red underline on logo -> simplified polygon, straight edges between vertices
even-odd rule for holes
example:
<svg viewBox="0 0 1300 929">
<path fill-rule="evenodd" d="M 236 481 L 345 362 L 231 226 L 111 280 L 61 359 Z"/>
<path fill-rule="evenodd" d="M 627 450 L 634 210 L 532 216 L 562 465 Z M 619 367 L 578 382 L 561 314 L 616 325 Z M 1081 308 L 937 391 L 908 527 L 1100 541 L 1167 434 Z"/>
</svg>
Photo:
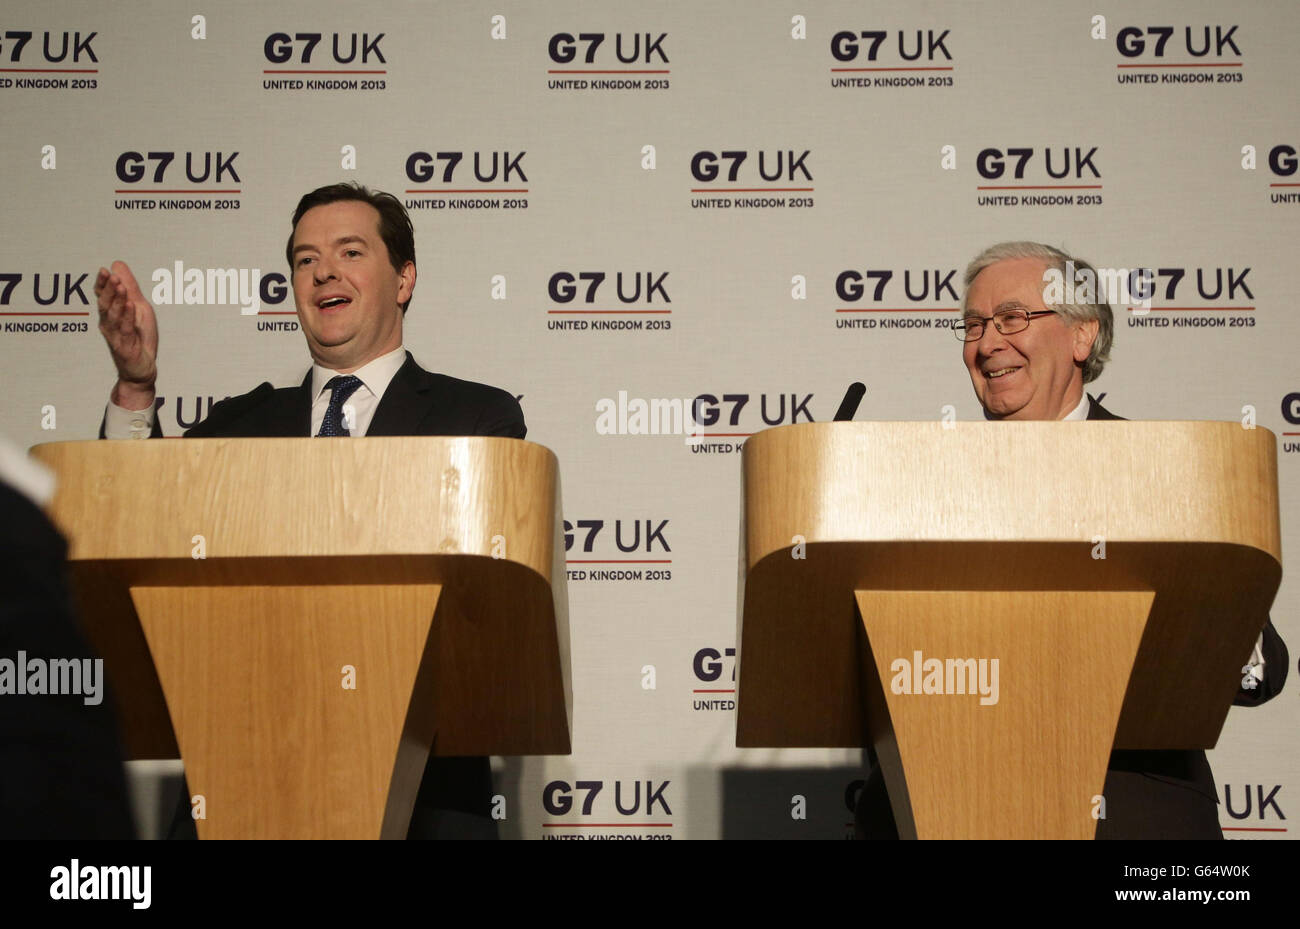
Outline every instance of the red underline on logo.
<svg viewBox="0 0 1300 929">
<path fill-rule="evenodd" d="M 941 308 L 850 308 L 837 308 L 836 313 L 878 312 L 958 312 L 960 308 L 947 307 Z"/>
<path fill-rule="evenodd" d="M 0 316 L 90 316 L 88 311 L 81 312 L 30 312 L 26 313 L 18 312 L 0 312 Z"/>
<path fill-rule="evenodd" d="M 831 72 L 883 72 L 932 71 L 950 71 L 954 70 L 953 66 L 919 66 L 915 67 L 897 67 L 887 68 L 883 67 L 877 68 L 866 67 L 860 68 L 830 68 Z"/>
<path fill-rule="evenodd" d="M 571 559 L 566 561 L 566 564 L 666 564 L 672 563 L 671 559 L 653 560 L 621 559 L 597 560 L 587 560 Z"/>
<path fill-rule="evenodd" d="M 1300 436 L 1300 432 L 1285 432 L 1281 435 L 1288 436 Z"/>
<path fill-rule="evenodd" d="M 1199 307 L 1195 306 L 1173 307 L 1153 307 L 1148 310 L 1153 312 L 1168 311 L 1254 311 L 1255 307 L 1251 306 L 1233 307 L 1235 306 L 1211 306 Z M 1138 312 L 1140 308 L 1134 307 L 1130 307 L 1129 312 Z"/>
<path fill-rule="evenodd" d="M 672 310 L 548 310 L 547 314 L 603 314 L 626 315 L 670 314 Z"/>
<path fill-rule="evenodd" d="M 735 689 L 694 689 L 692 693 L 735 693 Z"/>
<path fill-rule="evenodd" d="M 749 433 L 704 433 L 688 434 L 686 438 L 719 437 L 748 437 L 756 434 L 751 432 Z"/>
<path fill-rule="evenodd" d="M 802 192 L 811 192 L 815 189 L 810 187 L 808 188 L 691 188 L 691 192 Z"/>
<path fill-rule="evenodd" d="M 977 190 L 1024 190 L 1079 189 L 1102 189 L 1102 185 L 1021 185 L 999 186 L 977 186 Z"/>
<path fill-rule="evenodd" d="M 469 189 L 407 189 L 404 193 L 413 194 L 442 193 L 529 193 L 528 189 L 500 189 L 478 188 L 471 188 Z"/>
<path fill-rule="evenodd" d="M 98 69 L 60 69 L 28 68 L 0 68 L 0 72 L 9 73 L 99 73 Z"/>
<path fill-rule="evenodd" d="M 1230 831 L 1272 832 L 1284 832 L 1289 831 L 1284 827 L 1280 828 L 1274 827 L 1221 827 L 1223 832 Z"/>
<path fill-rule="evenodd" d="M 570 70 L 548 69 L 547 74 L 667 74 L 671 73 L 669 69 L 659 70 L 636 70 L 632 69 L 610 70 Z"/>
<path fill-rule="evenodd" d="M 300 70 L 289 70 L 267 69 L 262 72 L 265 74 L 387 74 L 387 70 L 350 70 L 346 69 Z"/>
<path fill-rule="evenodd" d="M 672 822 L 543 822 L 542 829 L 672 829 Z"/>
<path fill-rule="evenodd" d="M 260 310 L 257 315 L 296 315 L 296 311 L 270 311 Z"/>
<path fill-rule="evenodd" d="M 114 194 L 138 194 L 142 195 L 153 194 L 241 194 L 240 190 L 236 189 L 232 190 L 172 189 L 116 189 Z"/>
<path fill-rule="evenodd" d="M 1273 187 L 1300 187 L 1300 183 L 1272 183 L 1268 186 Z"/>
<path fill-rule="evenodd" d="M 1117 68 L 1125 69 L 1156 68 L 1180 68 L 1203 67 L 1241 67 L 1243 63 L 1239 62 L 1234 63 L 1228 62 L 1226 63 L 1172 63 L 1150 64 L 1117 64 Z"/>
</svg>

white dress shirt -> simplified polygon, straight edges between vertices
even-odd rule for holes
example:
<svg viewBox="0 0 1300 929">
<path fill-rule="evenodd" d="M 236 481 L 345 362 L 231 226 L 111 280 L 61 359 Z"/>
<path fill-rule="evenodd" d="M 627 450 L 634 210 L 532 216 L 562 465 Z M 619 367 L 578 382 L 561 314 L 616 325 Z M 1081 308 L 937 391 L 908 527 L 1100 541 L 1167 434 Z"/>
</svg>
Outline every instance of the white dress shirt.
<svg viewBox="0 0 1300 929">
<path fill-rule="evenodd" d="M 1089 410 L 1089 398 L 1085 390 L 1078 405 L 1072 411 L 1062 418 L 1062 421 L 1081 421 L 1086 420 Z"/>
<path fill-rule="evenodd" d="M 390 382 L 405 362 L 405 349 L 400 346 L 393 351 L 374 359 L 352 373 L 363 382 L 344 404 L 343 420 L 351 436 L 364 436 L 367 432 L 375 411 Z M 326 388 L 327 383 L 340 373 L 314 363 L 311 372 L 312 409 L 310 434 L 315 437 L 320 431 L 332 392 Z"/>
</svg>

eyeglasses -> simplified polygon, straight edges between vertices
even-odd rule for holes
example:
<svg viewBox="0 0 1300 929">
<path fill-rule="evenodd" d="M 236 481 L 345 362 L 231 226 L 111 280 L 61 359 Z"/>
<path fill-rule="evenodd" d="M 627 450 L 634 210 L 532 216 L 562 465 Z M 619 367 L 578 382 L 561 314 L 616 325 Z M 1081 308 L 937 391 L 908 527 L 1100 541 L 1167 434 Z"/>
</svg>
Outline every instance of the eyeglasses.
<svg viewBox="0 0 1300 929">
<path fill-rule="evenodd" d="M 967 316 L 962 323 L 954 326 L 953 330 L 957 338 L 964 342 L 977 341 L 983 336 L 987 322 L 991 320 L 999 333 L 1003 335 L 1010 335 L 1027 329 L 1031 318 L 1043 315 L 1054 315 L 1055 311 L 1050 310 L 1030 311 L 1022 309 L 1008 309 L 1000 311 L 989 317 Z"/>
</svg>

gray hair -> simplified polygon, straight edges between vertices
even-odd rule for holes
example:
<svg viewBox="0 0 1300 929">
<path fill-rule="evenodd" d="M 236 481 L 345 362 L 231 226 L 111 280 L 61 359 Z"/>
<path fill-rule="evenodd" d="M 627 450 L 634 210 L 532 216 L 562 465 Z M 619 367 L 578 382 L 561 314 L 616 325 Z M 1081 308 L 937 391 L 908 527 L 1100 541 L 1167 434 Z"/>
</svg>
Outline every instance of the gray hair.
<svg viewBox="0 0 1300 929">
<path fill-rule="evenodd" d="M 1002 242 L 985 249 L 968 264 L 963 278 L 967 291 L 977 275 L 993 264 L 1010 259 L 1036 259 L 1044 261 L 1049 268 L 1055 268 L 1064 276 L 1067 270 L 1067 262 L 1072 262 L 1076 276 L 1085 269 L 1092 274 L 1094 282 L 1098 281 L 1097 272 L 1090 264 L 1063 251 L 1044 244 L 1026 241 Z M 1048 306 L 1065 319 L 1077 322 L 1098 321 L 1098 331 L 1089 355 L 1083 366 L 1083 383 L 1089 383 L 1099 377 L 1110 358 L 1114 325 L 1112 309 L 1108 303 L 1103 301 L 1094 303 L 1063 303 Z M 1100 301 L 1101 296 L 1099 292 L 1093 296 Z"/>
</svg>

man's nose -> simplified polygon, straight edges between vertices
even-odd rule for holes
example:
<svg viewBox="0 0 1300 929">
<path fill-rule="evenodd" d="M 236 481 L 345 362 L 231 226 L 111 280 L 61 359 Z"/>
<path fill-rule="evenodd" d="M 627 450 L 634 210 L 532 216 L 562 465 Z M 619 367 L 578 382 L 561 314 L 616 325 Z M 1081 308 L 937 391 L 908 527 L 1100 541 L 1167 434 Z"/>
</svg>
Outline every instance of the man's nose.
<svg viewBox="0 0 1300 929">
<path fill-rule="evenodd" d="M 984 326 L 984 330 L 976 344 L 979 353 L 986 356 L 999 348 L 1004 347 L 1007 343 L 1005 336 L 998 329 L 990 319 Z"/>
<path fill-rule="evenodd" d="M 313 273 L 314 281 L 318 284 L 337 278 L 331 260 L 323 257 L 316 262 L 313 268 Z"/>
</svg>

